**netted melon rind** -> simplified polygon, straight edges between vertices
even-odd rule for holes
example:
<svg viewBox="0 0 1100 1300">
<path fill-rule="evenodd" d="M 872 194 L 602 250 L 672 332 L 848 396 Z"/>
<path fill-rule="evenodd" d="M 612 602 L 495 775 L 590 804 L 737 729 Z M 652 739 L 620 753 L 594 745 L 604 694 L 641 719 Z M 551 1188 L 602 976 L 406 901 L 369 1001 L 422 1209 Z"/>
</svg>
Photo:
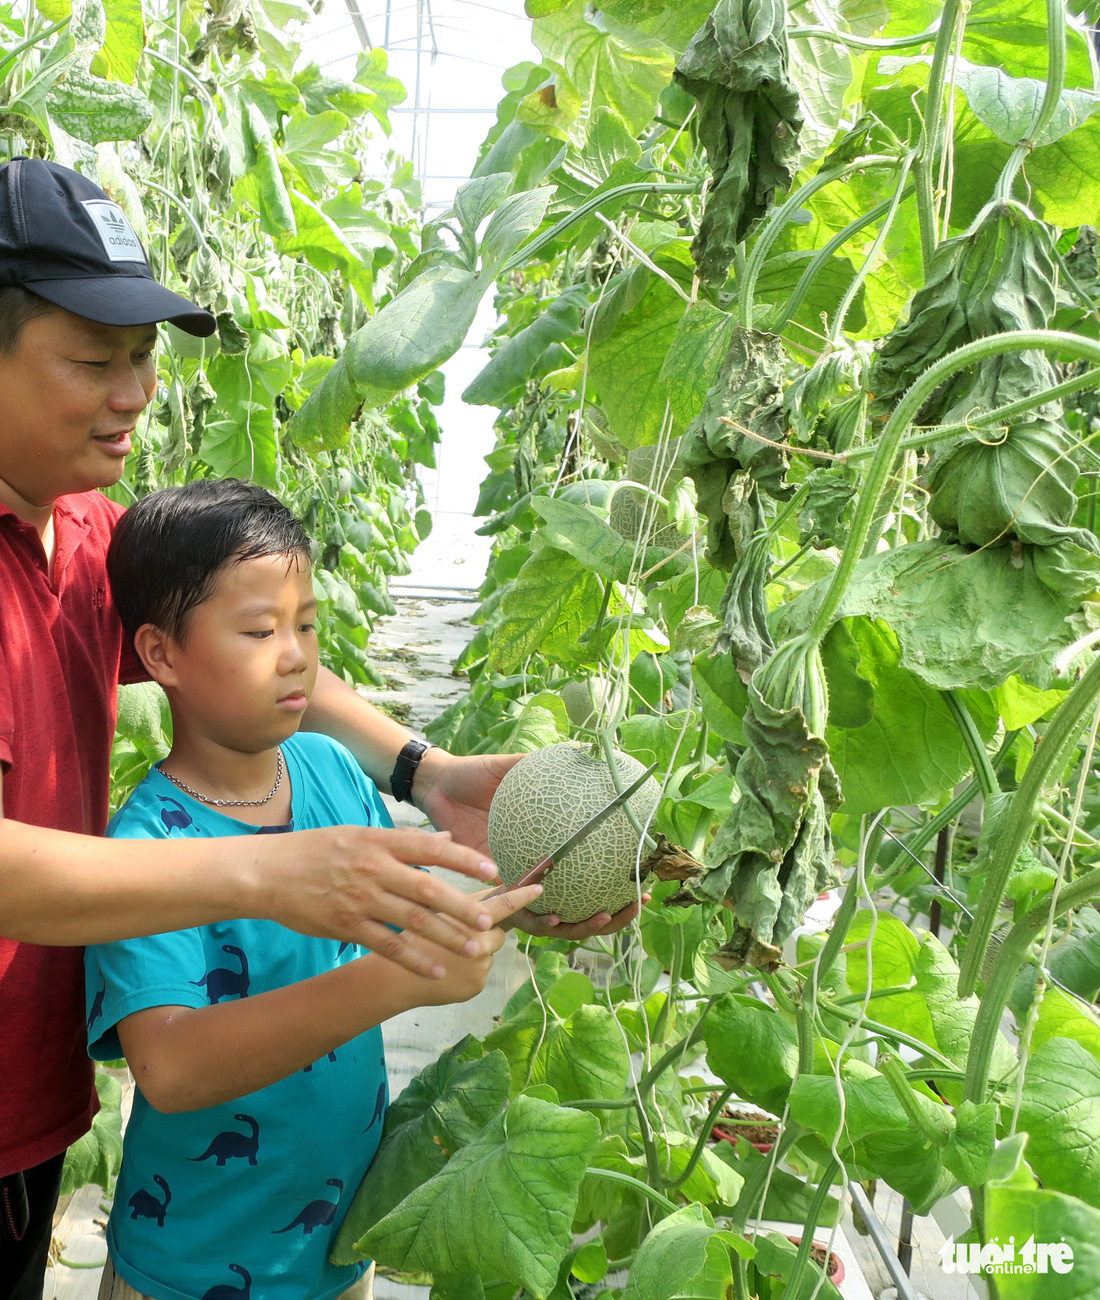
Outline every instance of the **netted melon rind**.
<svg viewBox="0 0 1100 1300">
<path fill-rule="evenodd" d="M 576 742 L 564 742 L 527 755 L 505 776 L 492 802 L 488 822 L 489 849 L 506 885 L 514 882 L 616 796 L 617 791 L 603 758 L 592 758 L 589 748 Z M 566 923 L 585 920 L 603 910 L 613 914 L 637 898 L 639 890 L 634 874 L 638 857 L 638 834 L 620 807 L 556 864 L 544 880 L 544 893 L 530 909 L 542 914 L 554 912 Z M 660 799 L 660 785 L 651 777 L 631 799 L 630 807 L 642 825 L 648 824 Z M 628 755 L 615 753 L 621 781 L 627 785 L 643 772 L 643 765 Z"/>
</svg>

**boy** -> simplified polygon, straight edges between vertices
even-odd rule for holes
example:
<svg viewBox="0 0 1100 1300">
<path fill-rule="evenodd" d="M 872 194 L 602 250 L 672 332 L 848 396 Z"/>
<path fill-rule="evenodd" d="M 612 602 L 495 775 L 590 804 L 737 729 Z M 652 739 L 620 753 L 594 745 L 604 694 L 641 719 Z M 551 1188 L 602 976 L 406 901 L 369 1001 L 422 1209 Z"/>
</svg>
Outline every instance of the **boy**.
<svg viewBox="0 0 1100 1300">
<path fill-rule="evenodd" d="M 492 955 L 450 957 L 447 981 L 419 976 L 335 939 L 308 938 L 270 921 L 238 920 L 88 948 L 86 957 L 89 1051 L 100 1060 L 125 1055 L 138 1084 L 108 1234 L 110 1256 L 100 1300 L 211 1300 L 240 1295 L 258 1300 L 328 1300 L 339 1295 L 370 1296 L 366 1266 L 336 1267 L 328 1259 L 336 1231 L 378 1145 L 387 1098 L 380 1023 L 411 1006 L 467 1000 L 483 988 Z M 145 497 L 116 525 L 107 567 L 122 624 L 147 670 L 168 694 L 173 716 L 173 748 L 110 823 L 109 836 L 151 839 L 260 834 L 331 825 L 391 825 L 376 789 L 344 747 L 321 734 L 296 734 L 319 668 L 308 539 L 294 516 L 265 490 L 239 482 L 200 481 Z M 541 888 L 514 893 L 517 906 L 525 906 Z M 410 937 L 431 954 L 434 946 L 420 935 Z"/>
</svg>

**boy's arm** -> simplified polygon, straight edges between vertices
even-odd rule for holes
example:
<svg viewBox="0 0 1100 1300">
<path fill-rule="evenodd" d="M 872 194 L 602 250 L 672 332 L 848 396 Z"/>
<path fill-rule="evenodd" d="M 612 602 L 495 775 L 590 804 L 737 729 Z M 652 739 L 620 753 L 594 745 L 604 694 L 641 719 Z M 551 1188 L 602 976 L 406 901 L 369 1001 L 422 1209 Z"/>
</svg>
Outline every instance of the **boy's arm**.
<svg viewBox="0 0 1100 1300">
<path fill-rule="evenodd" d="M 489 926 L 512 914 L 516 904 L 478 901 L 426 873 L 408 870 L 410 865 L 439 865 L 476 879 L 494 875 L 480 854 L 437 835 L 369 827 L 336 827 L 276 836 L 235 836 L 224 839 L 110 840 L 42 828 L 3 817 L 0 772 L 0 937 L 57 946 L 99 943 L 191 927 L 237 917 L 275 920 L 299 932 L 356 942 L 419 975 L 441 977 L 445 963 L 411 941 L 413 935 L 425 936 L 450 952 L 483 951 Z M 387 925 L 397 925 L 409 934 L 395 934 Z"/>
<path fill-rule="evenodd" d="M 325 973 L 273 991 L 200 1008 L 163 1005 L 140 1010 L 119 1021 L 117 1030 L 127 1061 L 139 1087 L 154 1108 L 167 1113 L 190 1111 L 224 1103 L 268 1086 L 314 1062 L 361 1033 L 414 1006 L 466 1001 L 482 990 L 492 962 L 491 952 L 474 958 L 448 958 L 450 976 L 445 983 L 416 976 L 371 954 Z M 442 959 L 443 953 L 420 939 L 428 962 Z M 505 941 L 503 932 L 492 930 L 492 952 Z"/>
</svg>

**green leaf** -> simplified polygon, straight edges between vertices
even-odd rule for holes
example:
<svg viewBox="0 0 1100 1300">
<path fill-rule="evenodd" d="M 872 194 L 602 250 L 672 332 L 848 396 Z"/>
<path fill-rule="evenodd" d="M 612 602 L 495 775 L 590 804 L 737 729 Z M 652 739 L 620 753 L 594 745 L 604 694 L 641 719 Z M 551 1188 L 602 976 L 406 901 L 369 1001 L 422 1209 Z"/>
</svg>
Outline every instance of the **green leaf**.
<svg viewBox="0 0 1100 1300">
<path fill-rule="evenodd" d="M 485 367 L 464 390 L 462 400 L 470 404 L 501 405 L 535 372 L 551 344 L 565 341 L 580 329 L 580 313 L 588 298 L 583 286 L 574 286 L 551 303 L 527 326 L 506 340 L 499 348 Z"/>
<path fill-rule="evenodd" d="M 380 1147 L 350 1206 L 331 1253 L 334 1263 L 355 1263 L 360 1257 L 353 1244 L 409 1194 L 440 1171 L 455 1152 L 477 1137 L 505 1106 L 509 1095 L 508 1064 L 499 1052 L 491 1052 L 477 1059 L 463 1059 L 472 1046 L 469 1037 L 452 1047 L 415 1077 L 388 1109 Z"/>
<path fill-rule="evenodd" d="M 874 998 L 867 1013 L 876 1020 L 920 1040 L 964 1068 L 971 1040 L 979 1000 L 974 996 L 960 1000 L 957 993 L 958 967 L 941 942 L 929 934 L 918 939 L 899 918 L 883 910 L 862 909 L 856 914 L 846 936 L 846 944 L 862 944 L 848 953 L 846 972 L 848 986 L 853 994 L 863 997 L 869 992 L 912 985 L 912 991 Z M 998 1033 L 993 1056 L 993 1076 L 1000 1077 L 1012 1068 L 1015 1057 L 1005 1037 Z M 953 1102 L 962 1102 L 960 1086 L 941 1081 L 938 1088 Z"/>
<path fill-rule="evenodd" d="M 754 1260 L 755 1271 L 759 1275 L 785 1280 L 789 1279 L 799 1248 L 781 1232 L 758 1233 L 754 1238 L 757 1253 Z M 822 1280 L 822 1269 L 811 1261 L 805 1270 L 797 1291 L 793 1292 L 785 1285 L 782 1292 L 785 1300 L 841 1300 L 841 1294 L 828 1278 Z"/>
<path fill-rule="evenodd" d="M 571 1265 L 571 1272 L 579 1281 L 590 1284 L 601 1281 L 608 1271 L 608 1257 L 602 1238 L 598 1237 L 582 1246 L 577 1253 Z"/>
<path fill-rule="evenodd" d="M 631 566 L 633 547 L 590 508 L 554 497 L 533 497 L 531 503 L 534 510 L 546 522 L 540 533 L 549 545 L 573 556 L 584 567 L 595 571 L 605 578 L 625 581 Z"/>
<path fill-rule="evenodd" d="M 622 1300 L 724 1300 L 732 1283 L 729 1252 L 734 1249 L 742 1258 L 751 1259 L 755 1253 L 754 1247 L 737 1234 L 716 1228 L 708 1210 L 700 1204 L 689 1204 L 663 1219 L 649 1233 L 638 1250 Z"/>
<path fill-rule="evenodd" d="M 660 379 L 666 384 L 674 418 L 679 425 L 687 425 L 700 413 L 708 389 L 717 379 L 721 364 L 728 350 L 736 320 L 730 313 L 721 311 L 703 299 L 690 305 L 679 319 L 660 371 Z"/>
<path fill-rule="evenodd" d="M 509 1063 L 514 1091 L 534 1083 L 549 1084 L 563 1101 L 597 1098 L 614 1099 L 620 1097 L 629 1077 L 629 1056 L 614 1017 L 606 1008 L 590 1003 L 579 1006 L 565 1019 L 533 1000 L 514 1018 L 493 1031 L 485 1040 L 487 1050 L 502 1050 Z"/>
<path fill-rule="evenodd" d="M 562 1259 L 572 1243 L 571 1224 L 584 1172 L 598 1142 L 598 1124 L 591 1115 L 520 1095 L 506 1111 L 452 1158 L 443 1171 L 411 1193 L 357 1243 L 359 1252 L 394 1268 L 446 1274 L 472 1274 L 507 1279 L 530 1290 L 536 1300 L 544 1300 L 555 1284 Z"/>
<path fill-rule="evenodd" d="M 1027 1149 L 1028 1161 L 1047 1189 L 1069 1193 L 1100 1209 L 1100 1111 L 1095 1104 L 1100 1084 L 1100 1063 L 1078 1042 L 1061 1037 L 1048 1039 L 1028 1056 L 1018 1125 L 1030 1135 Z"/>
<path fill-rule="evenodd" d="M 90 70 L 95 76 L 132 85 L 145 44 L 145 26 L 141 0 L 103 0 L 107 24 L 104 43 L 91 62 Z"/>
<path fill-rule="evenodd" d="M 355 79 L 356 83 L 367 88 L 374 97 L 368 110 L 380 124 L 387 135 L 391 133 L 389 110 L 407 99 L 407 91 L 399 79 L 388 73 L 388 53 L 382 46 L 376 46 L 360 53 L 357 63 Z"/>
<path fill-rule="evenodd" d="M 483 278 L 495 278 L 505 263 L 529 236 L 539 227 L 548 206 L 552 191 L 545 187 L 512 195 L 505 199 L 493 214 L 485 231 L 480 248 Z"/>
<path fill-rule="evenodd" d="M 206 423 L 202 444 L 198 456 L 220 477 L 244 478 L 274 490 L 279 487 L 278 467 L 280 459 L 272 409 L 260 403 L 249 403 L 251 409 L 243 413 L 242 421 L 216 420 Z"/>
<path fill-rule="evenodd" d="M 74 67 L 56 81 L 46 97 L 46 103 L 53 118 L 62 129 L 78 139 L 92 145 L 107 141 L 136 139 L 146 128 L 153 118 L 153 107 L 141 90 L 118 81 L 108 81 L 79 67 Z"/>
<path fill-rule="evenodd" d="M 943 1151 L 943 1160 L 946 1167 L 966 1186 L 982 1186 L 988 1181 L 990 1163 L 996 1143 L 997 1105 L 993 1102 L 976 1103 L 965 1099 L 956 1110 L 956 1127 Z"/>
<path fill-rule="evenodd" d="M 317 448 L 339 445 L 345 439 L 350 422 L 358 408 L 379 406 L 431 373 L 458 350 L 469 330 L 485 287 L 484 281 L 466 270 L 443 266 L 430 269 L 413 281 L 349 339 L 345 352 L 295 415 L 289 429 L 300 445 Z"/>
<path fill-rule="evenodd" d="M 630 44 L 625 33 L 614 34 L 587 20 L 580 5 L 573 3 L 568 8 L 536 20 L 532 35 L 535 45 L 547 58 L 561 65 L 581 96 L 588 115 L 603 105 L 615 111 L 635 136 L 647 126 L 655 111 L 659 94 L 669 82 L 673 69 L 673 58 L 663 46 L 644 42 Z"/>
<path fill-rule="evenodd" d="M 754 999 L 728 995 L 716 1003 L 704 1024 L 708 1067 L 735 1090 L 738 1096 L 777 1114 L 781 1112 L 798 1069 L 798 1050 L 796 1029 L 775 1010 Z"/>
<path fill-rule="evenodd" d="M 360 250 L 349 241 L 337 220 L 307 196 L 296 190 L 290 190 L 289 197 L 294 225 L 288 233 L 277 233 L 276 246 L 286 256 L 302 255 L 313 266 L 324 273 L 339 271 L 357 288 L 362 296 L 369 298 L 373 278 L 369 264 L 364 261 Z"/>
<path fill-rule="evenodd" d="M 1048 1265 L 1046 1272 L 1007 1271 L 997 1273 L 997 1291 L 1002 1300 L 1095 1300 L 1100 1284 L 1100 1212 L 1077 1198 L 1057 1191 L 1036 1189 L 1025 1164 L 1004 1178 L 991 1180 L 985 1190 L 985 1228 L 989 1238 L 1004 1244 L 1014 1240 L 1017 1262 L 1025 1242 L 1070 1246 L 1072 1257 L 1059 1256 L 1061 1265 L 1071 1264 L 1065 1273 Z"/>
<path fill-rule="evenodd" d="M 704 653 L 694 656 L 692 663 L 692 680 L 699 694 L 703 713 L 712 729 L 724 740 L 742 746 L 746 743 L 742 721 L 748 700 L 746 688 L 729 654 L 713 656 Z"/>
<path fill-rule="evenodd" d="M 95 1080 L 100 1106 L 89 1130 L 67 1150 L 62 1174 L 61 1195 L 67 1196 L 89 1183 L 94 1183 L 107 1190 L 118 1173 L 122 1157 L 121 1116 L 122 1089 L 119 1081 L 102 1070 L 97 1070 Z"/>
<path fill-rule="evenodd" d="M 940 689 L 958 688 L 995 689 L 1014 673 L 1030 684 L 1046 687 L 1054 655 L 1077 635 L 1066 618 L 1079 607 L 1080 598 L 1047 585 L 1046 563 L 1061 552 L 1063 547 L 1024 547 L 1020 557 L 1009 546 L 974 550 L 938 540 L 907 544 L 860 561 L 839 609 L 839 618 L 862 614 L 882 619 L 892 627 L 901 645 L 900 665 Z M 828 578 L 813 585 L 775 615 L 777 640 L 807 628 L 828 584 Z"/>
<path fill-rule="evenodd" d="M 163 746 L 167 698 L 161 688 L 153 681 L 119 686 L 116 734 L 151 746 Z"/>
<path fill-rule="evenodd" d="M 296 230 L 295 215 L 282 173 L 270 128 L 261 110 L 253 103 L 248 103 L 245 119 L 248 140 L 254 156 L 253 166 L 236 184 L 233 191 L 239 200 L 249 202 L 257 215 L 261 229 L 270 235 L 294 234 Z"/>
<path fill-rule="evenodd" d="M 525 563 L 514 583 L 503 595 L 500 606 L 500 620 L 495 629 L 490 651 L 491 662 L 500 671 L 510 671 L 537 649 L 559 627 L 575 628 L 574 637 L 585 627 L 581 613 L 599 599 L 599 589 L 595 577 L 570 555 L 548 545 L 535 552 Z"/>
<path fill-rule="evenodd" d="M 1029 78 L 1011 77 L 1001 67 L 975 65 L 961 58 L 952 66 L 956 83 L 964 93 L 975 116 L 1000 140 L 1014 146 L 1026 138 L 1045 91 L 1045 82 Z M 1042 148 L 1074 130 L 1100 108 L 1100 96 L 1090 91 L 1071 89 L 1062 92 L 1053 117 L 1040 138 L 1033 142 L 1035 148 Z"/>
<path fill-rule="evenodd" d="M 684 310 L 684 302 L 668 284 L 654 277 L 639 304 L 621 319 L 610 336 L 589 350 L 589 374 L 616 437 L 629 449 L 655 444 L 660 436 L 670 398 L 669 387 L 661 378 L 665 360 Z"/>
<path fill-rule="evenodd" d="M 956 785 L 973 766 L 965 742 L 942 695 L 914 673 L 900 667 L 901 650 L 893 630 L 883 621 L 856 617 L 845 622 L 859 653 L 858 675 L 873 691 L 872 716 L 854 730 L 830 725 L 825 734 L 845 798 L 842 810 L 855 817 L 890 806 L 928 803 Z"/>
</svg>

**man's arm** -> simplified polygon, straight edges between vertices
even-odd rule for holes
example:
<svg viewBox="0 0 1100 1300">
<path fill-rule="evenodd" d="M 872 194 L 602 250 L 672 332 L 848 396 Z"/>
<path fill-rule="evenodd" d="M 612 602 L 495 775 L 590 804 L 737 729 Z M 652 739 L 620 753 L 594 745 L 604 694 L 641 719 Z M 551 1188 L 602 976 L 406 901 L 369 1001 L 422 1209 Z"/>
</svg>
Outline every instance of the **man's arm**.
<svg viewBox="0 0 1100 1300">
<path fill-rule="evenodd" d="M 486 952 L 488 928 L 531 900 L 516 893 L 500 908 L 500 900 L 478 901 L 425 872 L 409 871 L 410 864 L 441 866 L 476 879 L 493 879 L 495 869 L 479 854 L 440 835 L 366 827 L 336 827 L 280 835 L 158 841 L 103 839 L 47 829 L 3 817 L 0 773 L 0 935 L 14 940 L 59 946 L 98 943 L 202 925 L 243 916 L 274 920 L 301 932 L 358 943 L 420 975 L 441 978 L 445 968 L 405 937 L 387 928 L 390 923 L 456 953 Z"/>
<path fill-rule="evenodd" d="M 417 977 L 372 954 L 296 984 L 235 1001 L 198 1008 L 170 1005 L 152 1007 L 123 1018 L 117 1026 L 122 1047 L 137 1084 L 153 1108 L 166 1113 L 186 1112 L 225 1103 L 263 1088 L 304 1068 L 358 1035 L 401 1012 L 419 1006 L 467 1001 L 483 989 L 492 961 L 491 953 L 457 960 L 422 940 L 417 940 L 429 962 L 447 956 L 451 972 L 446 983 Z M 503 932 L 492 931 L 492 952 L 505 941 Z"/>
</svg>

